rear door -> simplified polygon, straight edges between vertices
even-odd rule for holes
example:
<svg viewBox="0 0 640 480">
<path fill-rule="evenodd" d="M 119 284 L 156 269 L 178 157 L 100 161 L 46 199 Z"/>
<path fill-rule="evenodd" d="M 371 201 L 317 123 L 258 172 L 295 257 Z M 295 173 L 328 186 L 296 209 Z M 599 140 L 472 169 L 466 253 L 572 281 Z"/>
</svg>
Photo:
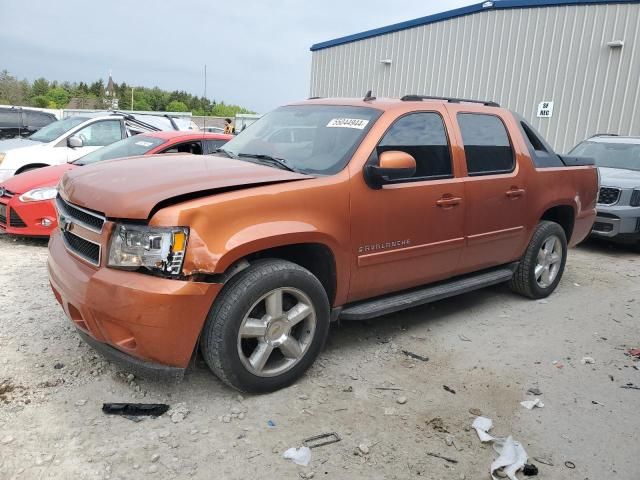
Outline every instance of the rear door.
<svg viewBox="0 0 640 480">
<path fill-rule="evenodd" d="M 411 112 L 400 117 L 393 122 L 370 156 L 367 164 L 377 164 L 379 155 L 385 151 L 401 150 L 415 157 L 417 167 L 415 175 L 375 189 L 366 185 L 361 174 L 352 176 L 351 220 L 353 262 L 349 302 L 407 288 L 442 279 L 452 275 L 456 270 L 464 243 L 464 214 L 466 206 L 463 180 L 456 177 L 455 155 L 450 146 L 448 132 L 450 125 L 445 111 L 434 107 L 433 111 Z"/>
<path fill-rule="evenodd" d="M 465 227 L 466 247 L 460 262 L 461 271 L 468 272 L 510 262 L 517 259 L 520 255 L 527 236 L 527 179 L 532 168 L 529 162 L 524 161 L 524 153 L 520 149 L 520 143 L 511 138 L 507 126 L 513 123 L 512 119 L 502 115 L 500 110 L 489 114 L 486 110 L 473 111 L 461 106 L 450 106 L 457 126 L 457 133 L 464 148 L 466 175 L 464 186 L 464 194 L 467 204 L 465 215 Z"/>
</svg>

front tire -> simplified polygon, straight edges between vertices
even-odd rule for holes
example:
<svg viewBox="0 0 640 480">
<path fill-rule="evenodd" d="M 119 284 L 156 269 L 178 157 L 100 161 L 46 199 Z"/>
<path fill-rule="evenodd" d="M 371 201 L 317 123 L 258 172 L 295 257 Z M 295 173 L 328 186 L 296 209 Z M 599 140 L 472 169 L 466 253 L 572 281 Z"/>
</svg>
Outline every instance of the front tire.
<svg viewBox="0 0 640 480">
<path fill-rule="evenodd" d="M 256 393 L 271 392 L 290 385 L 306 371 L 320 353 L 328 334 L 330 319 L 327 294 L 319 280 L 307 270 L 296 264 L 283 260 L 274 259 L 257 261 L 231 279 L 216 299 L 207 319 L 201 338 L 201 346 L 204 358 L 211 370 L 225 383 L 243 392 Z"/>
<path fill-rule="evenodd" d="M 522 295 L 534 299 L 540 299 L 549 296 L 556 288 L 560 281 L 564 271 L 567 257 L 567 240 L 564 230 L 559 224 L 549 221 L 542 221 L 538 225 L 524 255 L 521 260 L 510 282 L 510 289 Z"/>
</svg>

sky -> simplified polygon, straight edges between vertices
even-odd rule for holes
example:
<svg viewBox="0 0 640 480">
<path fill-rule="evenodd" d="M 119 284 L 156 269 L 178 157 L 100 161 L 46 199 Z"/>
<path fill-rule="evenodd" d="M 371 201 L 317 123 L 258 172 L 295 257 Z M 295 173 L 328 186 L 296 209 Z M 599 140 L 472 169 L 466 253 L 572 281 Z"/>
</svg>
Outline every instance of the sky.
<svg viewBox="0 0 640 480">
<path fill-rule="evenodd" d="M 310 46 L 315 43 L 475 3 L 471 0 L 442 0 L 438 2 L 407 0 L 327 0 L 320 1 L 296 0 L 265 1 L 257 0 L 218 1 L 214 0 L 111 0 L 107 1 L 67 0 L 62 1 L 34 0 L 19 2 L 0 0 L 0 71 L 5 69 L 18 78 L 92 82 L 100 77 L 106 81 L 111 70 L 115 81 L 147 87 L 157 86 L 167 90 L 182 90 L 198 95 L 204 94 L 203 69 L 207 65 L 207 98 L 241 105 L 262 114 L 282 104 L 306 98 L 309 92 L 311 57 Z"/>
</svg>

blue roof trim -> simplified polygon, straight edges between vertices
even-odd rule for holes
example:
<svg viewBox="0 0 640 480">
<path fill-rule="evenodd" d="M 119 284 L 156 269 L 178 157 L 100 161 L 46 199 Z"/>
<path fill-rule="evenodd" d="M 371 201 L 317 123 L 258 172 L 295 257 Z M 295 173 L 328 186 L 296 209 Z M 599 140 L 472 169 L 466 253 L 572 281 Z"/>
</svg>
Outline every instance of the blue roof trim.
<svg viewBox="0 0 640 480">
<path fill-rule="evenodd" d="M 483 11 L 502 9 L 529 8 L 552 6 L 584 5 L 603 4 L 636 3 L 640 3 L 640 0 L 494 0 L 491 7 L 483 8 L 485 2 L 407 21 L 358 33 L 323 42 L 317 43 L 311 46 L 310 50 L 315 51 L 395 32 L 442 21 Z"/>
</svg>

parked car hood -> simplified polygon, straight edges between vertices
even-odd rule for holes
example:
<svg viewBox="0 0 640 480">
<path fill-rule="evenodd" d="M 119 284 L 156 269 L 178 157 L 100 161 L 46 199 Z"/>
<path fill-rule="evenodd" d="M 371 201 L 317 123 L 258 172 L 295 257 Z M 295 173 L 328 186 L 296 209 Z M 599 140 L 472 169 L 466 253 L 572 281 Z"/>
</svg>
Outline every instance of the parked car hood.
<svg viewBox="0 0 640 480">
<path fill-rule="evenodd" d="M 29 147 L 47 145 L 46 143 L 30 140 L 27 138 L 16 138 L 0 141 L 0 151 L 5 153 L 11 150 L 19 149 Z"/>
<path fill-rule="evenodd" d="M 102 213 L 111 218 L 148 219 L 154 208 L 161 202 L 173 200 L 177 202 L 184 199 L 213 194 L 217 191 L 312 178 L 306 175 L 239 160 L 235 160 L 220 156 L 178 155 L 151 155 L 111 160 L 81 167 L 67 172 L 62 179 L 60 186 L 60 194 L 71 203 Z"/>
<path fill-rule="evenodd" d="M 622 169 L 603 167 L 599 167 L 601 179 L 601 185 L 604 186 L 626 188 L 635 188 L 640 187 L 640 171 L 634 170 Z"/>
<path fill-rule="evenodd" d="M 16 194 L 21 194 L 36 188 L 56 186 L 59 182 L 65 172 L 75 167 L 74 165 L 66 164 L 39 168 L 17 175 L 6 180 L 2 185 L 7 190 Z"/>
</svg>

